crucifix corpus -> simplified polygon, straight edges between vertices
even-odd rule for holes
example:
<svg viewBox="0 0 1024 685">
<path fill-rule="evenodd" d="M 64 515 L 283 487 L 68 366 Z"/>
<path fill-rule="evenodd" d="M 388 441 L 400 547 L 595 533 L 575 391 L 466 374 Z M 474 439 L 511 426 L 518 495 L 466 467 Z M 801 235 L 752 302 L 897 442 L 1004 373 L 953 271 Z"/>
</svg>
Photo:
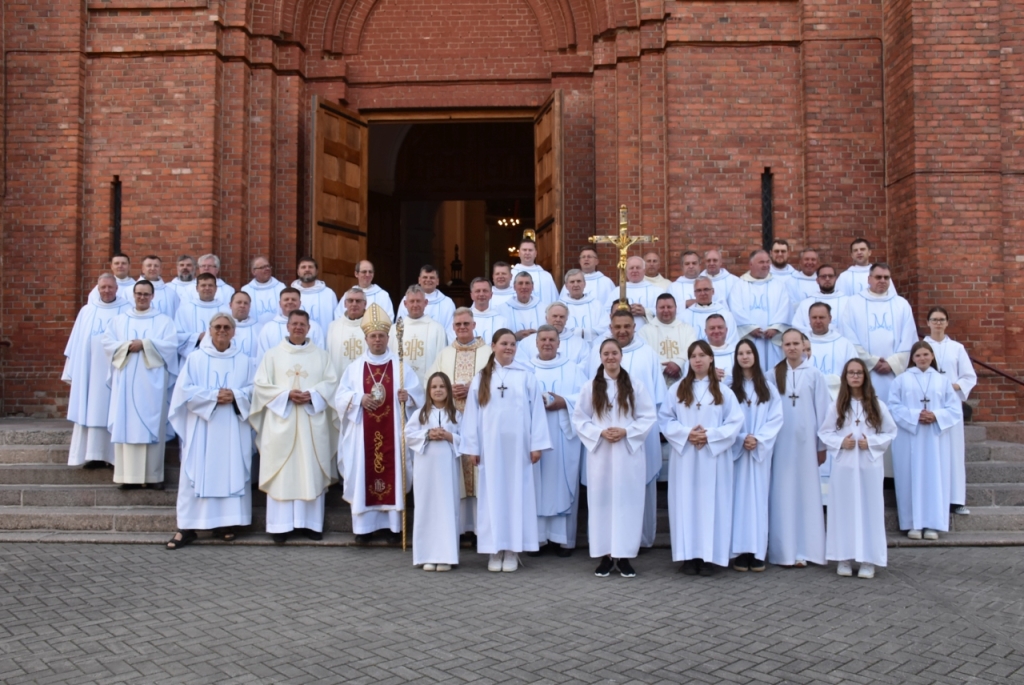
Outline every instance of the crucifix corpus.
<svg viewBox="0 0 1024 685">
<path fill-rule="evenodd" d="M 629 306 L 626 294 L 626 267 L 629 246 L 639 243 L 655 243 L 659 238 L 652 236 L 629 236 L 628 231 L 627 206 L 622 204 L 619 211 L 619 232 L 617 236 L 590 236 L 589 241 L 594 244 L 607 243 L 616 247 L 619 251 L 619 259 L 618 263 L 620 296 L 617 306 L 618 310 L 628 310 Z"/>
</svg>

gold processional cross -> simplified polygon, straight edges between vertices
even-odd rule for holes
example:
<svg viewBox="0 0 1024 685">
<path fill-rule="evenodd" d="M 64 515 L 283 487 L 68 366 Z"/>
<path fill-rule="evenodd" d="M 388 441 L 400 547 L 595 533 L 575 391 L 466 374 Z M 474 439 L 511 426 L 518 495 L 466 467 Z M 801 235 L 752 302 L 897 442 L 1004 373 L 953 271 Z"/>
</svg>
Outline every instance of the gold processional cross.
<svg viewBox="0 0 1024 685">
<path fill-rule="evenodd" d="M 655 243 L 659 238 L 652 236 L 629 236 L 628 231 L 627 206 L 622 204 L 619 211 L 619 232 L 617 236 L 591 236 L 588 240 L 592 243 L 608 243 L 619 249 L 619 259 L 618 263 L 620 296 L 617 309 L 630 309 L 626 295 L 626 267 L 629 246 L 639 243 Z"/>
</svg>

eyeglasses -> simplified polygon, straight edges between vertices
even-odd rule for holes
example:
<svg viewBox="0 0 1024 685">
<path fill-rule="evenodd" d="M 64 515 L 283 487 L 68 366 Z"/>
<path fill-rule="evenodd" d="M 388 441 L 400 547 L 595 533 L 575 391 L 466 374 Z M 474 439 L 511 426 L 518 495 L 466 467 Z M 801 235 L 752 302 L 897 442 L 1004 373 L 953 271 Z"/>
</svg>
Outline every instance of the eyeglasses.
<svg viewBox="0 0 1024 685">
<path fill-rule="evenodd" d="M 136 297 L 149 298 L 151 298 L 155 295 L 152 293 L 141 293 L 137 292 L 133 294 Z"/>
<path fill-rule="evenodd" d="M 232 330 L 233 327 L 229 325 L 215 325 L 210 328 L 214 331 L 225 331 Z"/>
<path fill-rule="evenodd" d="M 930 319 L 929 318 L 927 322 L 937 324 L 943 323 L 947 323 L 949 319 L 942 318 L 940 319 L 934 318 Z"/>
<path fill-rule="evenodd" d="M 476 322 L 456 322 L 452 324 L 455 327 L 466 327 L 471 326 Z"/>
<path fill-rule="evenodd" d="M 852 370 L 847 372 L 847 376 L 850 377 L 861 377 L 865 374 L 861 371 L 852 371 Z"/>
<path fill-rule="evenodd" d="M 272 267 L 268 264 L 266 265 L 255 266 L 254 269 L 262 271 L 263 270 L 268 270 Z"/>
</svg>

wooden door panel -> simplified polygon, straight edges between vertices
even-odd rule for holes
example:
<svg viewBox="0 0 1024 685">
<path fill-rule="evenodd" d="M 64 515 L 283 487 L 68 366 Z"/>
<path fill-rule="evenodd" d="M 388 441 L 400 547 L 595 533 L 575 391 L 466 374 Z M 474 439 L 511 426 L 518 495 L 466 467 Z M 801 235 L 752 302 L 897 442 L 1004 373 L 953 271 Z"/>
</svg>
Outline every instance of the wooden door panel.
<svg viewBox="0 0 1024 685">
<path fill-rule="evenodd" d="M 320 267 L 320 277 L 339 295 L 357 283 L 354 273 L 356 264 L 366 257 L 368 187 L 368 125 L 356 113 L 313 97 L 313 176 L 312 252 Z"/>
<path fill-rule="evenodd" d="M 534 121 L 535 208 L 538 255 L 537 262 L 552 274 L 558 286 L 562 285 L 563 255 L 563 210 L 562 206 L 563 168 L 562 162 L 563 98 L 561 90 L 555 90 L 540 109 Z"/>
</svg>

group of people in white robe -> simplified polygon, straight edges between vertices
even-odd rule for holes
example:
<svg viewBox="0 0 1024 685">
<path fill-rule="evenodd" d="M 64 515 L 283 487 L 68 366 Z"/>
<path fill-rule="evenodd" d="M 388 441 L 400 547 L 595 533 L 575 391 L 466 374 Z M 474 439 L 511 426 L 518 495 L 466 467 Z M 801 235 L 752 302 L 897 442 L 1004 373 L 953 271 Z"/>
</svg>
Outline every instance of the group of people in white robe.
<svg viewBox="0 0 1024 685">
<path fill-rule="evenodd" d="M 253 280 L 237 291 L 220 279 L 217 256 L 178 259 L 178 278 L 164 284 L 158 256 L 143 259 L 143 279 L 131 280 L 129 258 L 116 254 L 80 313 L 67 346 L 64 379 L 72 385 L 67 416 L 74 424 L 69 464 L 92 468 L 113 463 L 115 484 L 162 489 L 165 442 L 179 438 L 178 531 L 167 548 L 189 545 L 203 529 L 226 541 L 252 522 L 252 481 L 267 495 L 266 530 L 281 544 L 297 529 L 313 540 L 322 539 L 326 490 L 340 479 L 358 544 L 383 531 L 392 543 L 400 539 L 407 494 L 415 485 L 414 564 L 432 572 L 458 565 L 460 534 L 474 538 L 491 571 L 516 571 L 522 552 L 537 554 L 548 542 L 564 557 L 575 548 L 582 485 L 586 487 L 588 543 L 601 575 L 635 576 L 630 560 L 655 541 L 658 480 L 667 481 L 672 555 L 686 575 L 707 575 L 728 565 L 741 572 L 838 560 L 841 576 L 857 561 L 861 578 L 887 563 L 882 486 L 890 451 L 901 528 L 912 538 L 934 539 L 948 528 L 950 510 L 967 515 L 962 409 L 976 379 L 964 347 L 947 337 L 948 313 L 937 306 L 926 317 L 932 334 L 919 342 L 910 305 L 895 293 L 887 265 L 870 263 L 870 244 L 860 238 L 851 245 L 854 266 L 840 275 L 805 249 L 799 272 L 789 265 L 785 240 L 750 255 L 749 271 L 739 278 L 724 270 L 720 251 L 682 255 L 683 275 L 671 282 L 661 276 L 656 252 L 627 260 L 624 307 L 618 286 L 598 271 L 597 251 L 585 248 L 558 293 L 551 275 L 536 263 L 536 245 L 524 239 L 517 266 L 495 263 L 491 280 L 471 282 L 472 306 L 459 308 L 441 292 L 437 270 L 426 265 L 400 301 L 401 349 L 390 295 L 372 283 L 374 266 L 364 259 L 355 269 L 359 285 L 338 296 L 320 279 L 314 259 L 300 259 L 292 287 L 274 279 L 265 257 L 251 260 Z"/>
</svg>

